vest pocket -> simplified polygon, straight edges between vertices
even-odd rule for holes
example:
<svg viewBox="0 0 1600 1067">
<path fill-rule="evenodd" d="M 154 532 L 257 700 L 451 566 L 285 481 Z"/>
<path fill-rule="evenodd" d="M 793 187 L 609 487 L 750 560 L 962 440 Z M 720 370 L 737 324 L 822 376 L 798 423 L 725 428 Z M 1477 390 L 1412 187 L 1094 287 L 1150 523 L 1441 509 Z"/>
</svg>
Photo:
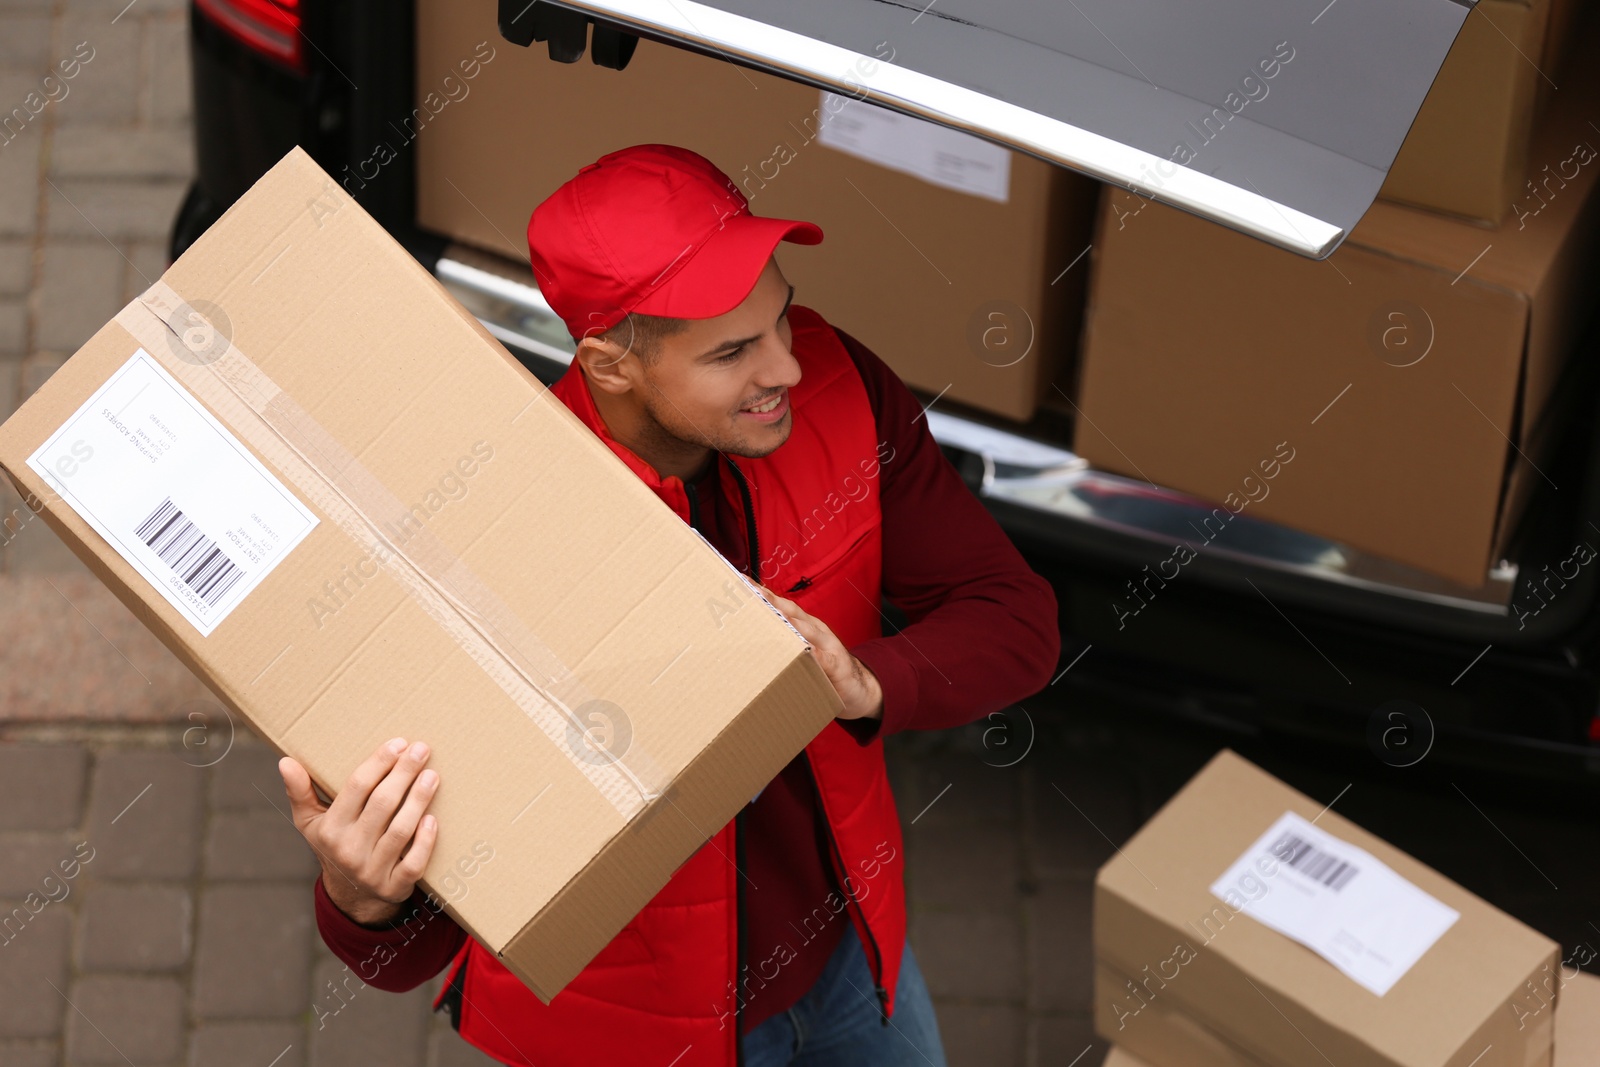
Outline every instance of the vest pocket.
<svg viewBox="0 0 1600 1067">
<path fill-rule="evenodd" d="M 792 569 L 798 573 L 796 579 L 782 595 L 802 604 L 808 592 L 815 589 L 819 582 L 825 582 L 828 577 L 839 570 L 861 550 L 875 532 L 881 530 L 881 520 L 875 519 L 862 525 L 861 529 L 851 532 L 844 544 L 816 563 L 802 562 Z"/>
</svg>

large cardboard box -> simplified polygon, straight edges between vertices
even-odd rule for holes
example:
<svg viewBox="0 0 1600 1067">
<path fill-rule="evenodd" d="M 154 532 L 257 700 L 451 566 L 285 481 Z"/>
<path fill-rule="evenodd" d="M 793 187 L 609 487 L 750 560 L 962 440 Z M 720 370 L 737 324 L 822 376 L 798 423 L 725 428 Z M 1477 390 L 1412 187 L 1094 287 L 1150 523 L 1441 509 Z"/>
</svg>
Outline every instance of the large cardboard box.
<svg viewBox="0 0 1600 1067">
<path fill-rule="evenodd" d="M 1131 194 L 1108 190 L 1098 229 L 1082 353 L 1074 449 L 1098 467 L 1165 485 L 1219 505 L 1190 547 L 1226 542 L 1231 516 L 1244 512 L 1334 539 L 1476 588 L 1503 553 L 1534 484 L 1542 481 L 1545 414 L 1559 375 L 1592 311 L 1600 201 L 1595 194 L 1600 138 L 1588 122 L 1600 103 L 1596 66 L 1569 80 L 1540 129 L 1534 159 L 1558 164 L 1570 177 L 1527 213 L 1488 230 L 1433 213 L 1378 201 L 1343 246 L 1324 262 L 1308 260 Z"/>
<path fill-rule="evenodd" d="M 1560 7 L 1563 24 L 1576 0 L 1480 0 L 1469 13 L 1379 192 L 1386 199 L 1457 214 L 1489 224 L 1499 224 L 1521 193 L 1529 155 L 1529 140 L 1536 116 L 1549 97 L 1567 28 L 1554 25 L 1555 8 Z"/>
<path fill-rule="evenodd" d="M 1117 1046 L 1129 1058 L 1158 1067 L 1272 1067 L 1183 1013 L 1172 1009 L 1170 1002 L 1157 996 L 1131 1016 L 1118 1014 L 1117 1006 L 1139 982 L 1102 961 L 1096 961 L 1094 982 L 1094 1009 L 1096 1033 L 1105 1038 L 1114 1032 Z"/>
<path fill-rule="evenodd" d="M 1144 1061 L 1126 1050 L 1114 1045 L 1109 1051 L 1102 1063 L 1102 1067 L 1149 1067 Z"/>
<path fill-rule="evenodd" d="M 1261 1063 L 1183 1014 L 1152 1004 L 1137 1022 L 1139 1050 L 1137 1054 L 1124 1034 L 1103 1061 L 1105 1067 L 1261 1067 Z M 1597 1067 L 1600 1063 L 1600 977 L 1587 973 L 1570 975 L 1563 969 L 1560 1010 L 1555 1013 L 1553 1067 Z M 1122 988 L 1129 979 L 1107 968 L 1097 969 L 1096 1008 L 1106 1002 L 1102 989 Z"/>
<path fill-rule="evenodd" d="M 224 703 L 334 796 L 357 765 L 392 735 L 429 741 L 441 784 L 432 805 L 440 830 L 423 883 L 449 913 L 547 1002 L 603 947 L 688 858 L 839 712 L 838 699 L 797 631 L 632 473 L 299 148 L 280 161 L 151 287 L 104 326 L 0 428 L 0 464 L 53 530 Z"/>
<path fill-rule="evenodd" d="M 1569 977 L 1563 970 L 1564 983 L 1561 987 L 1560 1006 L 1555 1015 L 1555 1054 L 1554 1067 L 1600 1067 L 1600 976 L 1588 972 Z"/>
<path fill-rule="evenodd" d="M 1171 1033 L 1172 1043 L 1164 1048 L 1163 1054 L 1168 1058 L 1152 1059 L 1126 1045 L 1113 1045 L 1103 1062 L 1102 1067 L 1262 1067 L 1258 1062 L 1247 1058 L 1235 1059 L 1216 1059 L 1210 1045 L 1217 1040 L 1213 1035 L 1202 1034 L 1197 1041 L 1187 1041 L 1191 1031 L 1174 1029 Z M 1182 1018 L 1174 1013 L 1163 1013 L 1162 1022 Z"/>
<path fill-rule="evenodd" d="M 1532 1067 L 1550 1063 L 1553 1005 L 1559 1006 L 1559 946 L 1410 857 L 1225 749 L 1157 813 L 1096 875 L 1093 922 L 1097 975 L 1095 1015 L 1097 1034 L 1159 1064 L 1227 1067 L 1230 1049 L 1270 1067 L 1311 1067 L 1331 1062 L 1386 1067 Z M 1315 929 L 1309 939 L 1291 938 L 1275 924 L 1284 912 Z M 1173 1028 L 1155 1025 L 1175 1012 L 1198 1024 L 1175 1040 Z M 1158 1059 L 1186 1039 L 1194 1043 L 1189 1057 Z M 1279 862 L 1256 864 L 1268 841 Z"/>
<path fill-rule="evenodd" d="M 404 152 L 411 135 L 417 155 L 418 219 L 423 227 L 511 259 L 527 261 L 526 228 L 532 208 L 582 167 L 608 152 L 637 143 L 674 143 L 703 154 L 736 181 L 756 214 L 813 220 L 826 234 L 816 247 L 780 246 L 776 258 L 802 301 L 872 348 L 907 382 L 932 394 L 1016 420 L 1026 420 L 1066 367 L 1079 332 L 1086 251 L 1099 184 L 1073 172 L 932 124 L 657 42 L 642 40 L 625 71 L 551 61 L 543 44 L 521 49 L 494 37 L 494 0 L 423 0 L 418 5 L 417 116 L 396 130 L 393 149 Z M 856 85 L 868 81 L 871 69 L 843 72 Z"/>
<path fill-rule="evenodd" d="M 1550 0 L 1550 11 L 1543 46 L 1538 58 L 1539 79 L 1537 85 L 1535 108 L 1536 114 L 1542 113 L 1544 108 L 1554 97 L 1569 74 L 1574 72 L 1568 65 L 1575 63 L 1589 41 L 1587 27 L 1593 17 L 1593 5 L 1586 0 Z"/>
</svg>

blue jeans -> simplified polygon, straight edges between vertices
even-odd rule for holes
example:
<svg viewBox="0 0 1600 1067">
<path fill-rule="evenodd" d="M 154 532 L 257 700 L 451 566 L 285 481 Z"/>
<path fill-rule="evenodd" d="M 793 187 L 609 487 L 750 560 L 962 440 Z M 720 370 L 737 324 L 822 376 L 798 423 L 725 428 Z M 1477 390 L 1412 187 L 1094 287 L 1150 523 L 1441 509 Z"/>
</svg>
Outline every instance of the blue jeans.
<svg viewBox="0 0 1600 1067">
<path fill-rule="evenodd" d="M 933 1005 L 909 943 L 905 944 L 892 1016 L 885 1027 L 865 954 L 853 924 L 847 924 L 844 936 L 815 984 L 793 1007 L 766 1019 L 741 1039 L 747 1067 L 775 1067 L 780 1064 L 806 1067 L 947 1067 Z"/>
</svg>

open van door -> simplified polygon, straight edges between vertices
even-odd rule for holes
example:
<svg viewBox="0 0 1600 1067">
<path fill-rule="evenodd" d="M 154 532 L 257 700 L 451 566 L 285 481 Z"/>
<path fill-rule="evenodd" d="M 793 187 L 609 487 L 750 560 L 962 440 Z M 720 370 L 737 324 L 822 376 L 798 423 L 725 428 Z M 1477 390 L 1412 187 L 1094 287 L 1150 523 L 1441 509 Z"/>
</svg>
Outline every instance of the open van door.
<svg viewBox="0 0 1600 1067">
<path fill-rule="evenodd" d="M 500 0 L 500 32 L 513 42 L 547 41 L 552 58 L 573 62 L 582 56 L 589 23 L 594 25 L 593 61 L 623 67 L 639 35 L 729 59 L 964 131 L 1178 207 L 1311 258 L 1325 258 L 1346 237 L 1372 203 L 1474 0 L 714 0 Z"/>
</svg>

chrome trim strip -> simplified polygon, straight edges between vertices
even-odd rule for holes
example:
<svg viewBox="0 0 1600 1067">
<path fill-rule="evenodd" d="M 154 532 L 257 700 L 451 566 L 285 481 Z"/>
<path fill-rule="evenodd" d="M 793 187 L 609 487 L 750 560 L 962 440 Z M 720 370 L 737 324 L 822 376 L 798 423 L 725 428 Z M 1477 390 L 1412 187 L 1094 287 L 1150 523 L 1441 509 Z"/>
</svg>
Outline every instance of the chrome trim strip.
<svg viewBox="0 0 1600 1067">
<path fill-rule="evenodd" d="M 973 453 L 983 460 L 981 495 L 1055 517 L 1173 548 L 1181 541 L 1196 546 L 1197 555 L 1209 554 L 1291 575 L 1483 615 L 1507 617 L 1518 571 L 1514 563 L 1503 563 L 1488 574 L 1484 588 L 1471 592 L 1427 573 L 1387 561 L 1333 541 L 1241 513 L 1230 520 L 1213 545 L 1195 525 L 1214 513 L 1216 505 L 1135 479 L 1095 469 L 1069 450 L 946 412 L 927 410 L 929 430 L 941 445 Z M 452 244 L 437 262 L 436 275 L 501 343 L 569 366 L 573 357 L 573 342 L 521 264 Z"/>
<path fill-rule="evenodd" d="M 559 317 L 537 288 L 483 266 L 474 266 L 461 259 L 440 258 L 437 275 L 445 282 L 454 281 L 488 295 L 504 300 L 523 304 L 530 309 L 544 314 L 553 320 L 559 321 Z M 458 256 L 463 250 L 455 250 Z"/>
<path fill-rule="evenodd" d="M 690 0 L 560 0 L 560 4 L 614 21 L 739 55 L 770 69 L 781 69 L 826 83 L 854 95 L 862 95 L 992 140 L 998 138 L 1025 150 L 1125 188 L 1135 188 L 1143 196 L 1179 206 L 1293 252 L 1321 260 L 1346 237 L 1344 229 L 1285 205 L 1112 139 L 967 88 L 886 61 Z M 1160 193 L 1150 191 L 1152 175 Z M 871 74 L 858 68 L 870 63 Z"/>
<path fill-rule="evenodd" d="M 987 480 L 984 495 L 1102 529 L 1113 530 L 1174 550 L 1183 543 L 1198 557 L 1212 554 L 1251 566 L 1477 614 L 1507 617 L 1518 571 L 1515 564 L 1503 561 L 1486 575 L 1485 585 L 1473 591 L 1428 573 L 1375 556 L 1333 540 L 1240 513 L 1218 523 L 1215 517 L 1229 515 L 1228 509 L 1169 489 L 1085 466 L 1076 469 Z M 1217 524 L 1216 532 L 1207 536 L 1209 518 Z"/>
<path fill-rule="evenodd" d="M 573 359 L 574 347 L 570 334 L 537 287 L 530 284 L 531 270 L 505 259 L 452 243 L 438 259 L 434 273 L 450 292 L 485 325 L 489 332 L 508 347 L 521 349 L 565 365 Z"/>
<path fill-rule="evenodd" d="M 529 337 L 526 334 L 480 317 L 480 321 L 493 336 L 507 346 L 513 348 L 520 347 L 546 358 L 569 365 L 573 357 L 573 353 L 551 347 Z"/>
<path fill-rule="evenodd" d="M 926 414 L 930 430 L 940 443 L 987 457 L 993 462 L 1040 471 L 1087 467 L 1087 461 L 1064 449 L 938 411 L 928 410 Z"/>
</svg>

